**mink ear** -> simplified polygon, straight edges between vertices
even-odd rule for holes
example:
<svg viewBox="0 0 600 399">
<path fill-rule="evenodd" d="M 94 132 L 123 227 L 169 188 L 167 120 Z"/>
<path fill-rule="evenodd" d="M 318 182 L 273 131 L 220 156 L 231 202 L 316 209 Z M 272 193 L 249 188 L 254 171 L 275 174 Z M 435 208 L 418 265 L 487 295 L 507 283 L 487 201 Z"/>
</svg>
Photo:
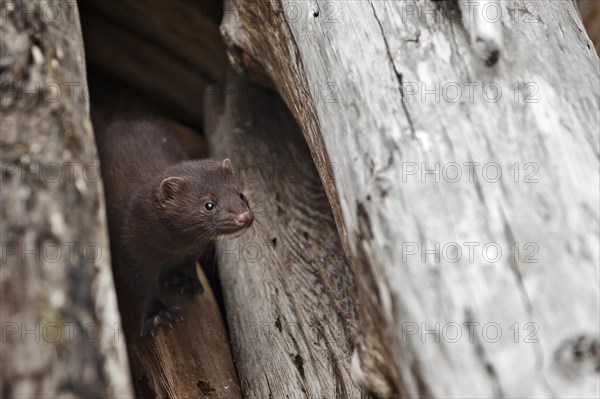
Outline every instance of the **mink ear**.
<svg viewBox="0 0 600 399">
<path fill-rule="evenodd" d="M 230 159 L 226 158 L 227 159 L 224 159 L 222 163 L 222 167 L 227 171 L 231 173 L 233 173 L 233 167 L 231 162 Z"/>
<path fill-rule="evenodd" d="M 169 201 L 173 201 L 176 197 L 182 190 L 185 184 L 185 179 L 178 177 L 169 177 L 162 180 L 159 187 L 159 194 L 158 192 L 160 203 L 163 205 Z"/>
</svg>

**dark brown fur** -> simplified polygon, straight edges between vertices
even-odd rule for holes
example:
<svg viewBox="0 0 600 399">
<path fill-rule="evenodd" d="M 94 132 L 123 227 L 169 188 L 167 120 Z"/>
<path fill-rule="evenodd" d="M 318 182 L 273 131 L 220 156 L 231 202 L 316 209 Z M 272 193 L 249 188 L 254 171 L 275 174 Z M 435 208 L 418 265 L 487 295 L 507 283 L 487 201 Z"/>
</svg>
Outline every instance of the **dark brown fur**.
<svg viewBox="0 0 600 399">
<path fill-rule="evenodd" d="M 252 214 L 247 201 L 241 192 L 229 161 L 203 160 L 188 160 L 183 150 L 170 130 L 158 121 L 116 121 L 97 136 L 104 184 L 115 277 L 120 288 L 134 291 L 135 302 L 124 305 L 138 307 L 141 335 L 154 334 L 159 325 L 171 326 L 172 322 L 180 320 L 177 308 L 169 305 L 163 299 L 161 293 L 168 286 L 184 293 L 199 293 L 202 289 L 193 269 L 195 261 L 209 243 L 219 237 L 243 232 L 252 222 Z M 216 205 L 211 212 L 205 208 L 207 201 Z"/>
</svg>

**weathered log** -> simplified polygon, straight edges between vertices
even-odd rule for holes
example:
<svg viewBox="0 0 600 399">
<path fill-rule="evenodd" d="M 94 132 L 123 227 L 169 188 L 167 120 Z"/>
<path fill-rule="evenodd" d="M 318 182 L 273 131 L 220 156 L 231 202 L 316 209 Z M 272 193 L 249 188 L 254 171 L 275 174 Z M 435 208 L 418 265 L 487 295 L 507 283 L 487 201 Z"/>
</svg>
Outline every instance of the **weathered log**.
<svg viewBox="0 0 600 399">
<path fill-rule="evenodd" d="M 88 107 L 84 60 L 78 11 L 75 2 L 57 1 L 38 2 L 13 1 L 1 3 L 0 41 L 1 129 L 0 147 L 2 171 L 0 195 L 1 208 L 1 281 L 2 359 L 0 385 L 2 397 L 40 398 L 73 397 L 129 397 L 132 393 L 124 342 L 119 340 L 120 324 L 111 272 L 104 204 Z"/>
<path fill-rule="evenodd" d="M 346 253 L 354 268 L 360 299 L 360 327 L 353 370 L 358 382 L 379 396 L 420 397 L 566 396 L 597 397 L 599 393 L 599 208 L 599 63 L 573 1 L 493 2 L 505 38 L 496 66 L 488 67 L 473 50 L 456 1 L 381 1 L 315 2 L 227 0 L 222 31 L 235 69 L 270 80 L 282 95 L 300 125 L 322 179 Z"/>
<path fill-rule="evenodd" d="M 217 158 L 230 157 L 235 165 L 245 192 L 256 212 L 255 234 L 247 233 L 237 239 L 221 242 L 218 250 L 219 270 L 236 366 L 243 394 L 250 398 L 318 397 L 329 398 L 356 398 L 365 396 L 350 378 L 350 357 L 356 330 L 356 305 L 353 275 L 344 256 L 327 200 L 307 147 L 293 118 L 278 95 L 231 75 L 226 87 L 209 91 L 206 96 L 205 116 L 211 154 Z"/>
</svg>

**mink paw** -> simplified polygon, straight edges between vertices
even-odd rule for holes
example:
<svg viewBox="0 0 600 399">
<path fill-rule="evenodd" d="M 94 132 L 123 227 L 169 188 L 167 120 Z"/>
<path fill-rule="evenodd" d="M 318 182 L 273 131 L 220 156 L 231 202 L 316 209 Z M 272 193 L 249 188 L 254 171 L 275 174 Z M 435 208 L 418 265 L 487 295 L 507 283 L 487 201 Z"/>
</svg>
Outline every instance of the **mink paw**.
<svg viewBox="0 0 600 399">
<path fill-rule="evenodd" d="M 176 291 L 182 294 L 194 295 L 203 293 L 204 289 L 201 283 L 193 270 L 193 274 L 191 273 L 183 272 L 179 270 L 172 270 L 166 277 L 163 282 L 164 286 L 168 288 Z"/>
<path fill-rule="evenodd" d="M 183 317 L 179 313 L 180 308 L 178 307 L 169 305 L 161 299 L 155 299 L 148 302 L 145 309 L 142 319 L 140 335 L 145 336 L 150 335 L 153 337 L 160 325 L 173 329 L 172 322 L 183 321 Z"/>
</svg>

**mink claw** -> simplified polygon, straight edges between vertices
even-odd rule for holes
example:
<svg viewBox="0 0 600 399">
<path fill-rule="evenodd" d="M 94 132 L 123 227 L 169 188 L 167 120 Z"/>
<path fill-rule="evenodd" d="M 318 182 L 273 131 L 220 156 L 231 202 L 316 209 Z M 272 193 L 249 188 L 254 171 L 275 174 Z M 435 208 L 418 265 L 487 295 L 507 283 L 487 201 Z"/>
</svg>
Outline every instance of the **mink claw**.
<svg viewBox="0 0 600 399">
<path fill-rule="evenodd" d="M 145 336 L 149 335 L 153 337 L 158 329 L 161 325 L 168 328 L 173 329 L 173 322 L 183 321 L 183 317 L 179 313 L 180 307 L 168 305 L 161 299 L 156 299 L 147 303 L 142 319 L 141 326 L 140 335 Z"/>
</svg>

